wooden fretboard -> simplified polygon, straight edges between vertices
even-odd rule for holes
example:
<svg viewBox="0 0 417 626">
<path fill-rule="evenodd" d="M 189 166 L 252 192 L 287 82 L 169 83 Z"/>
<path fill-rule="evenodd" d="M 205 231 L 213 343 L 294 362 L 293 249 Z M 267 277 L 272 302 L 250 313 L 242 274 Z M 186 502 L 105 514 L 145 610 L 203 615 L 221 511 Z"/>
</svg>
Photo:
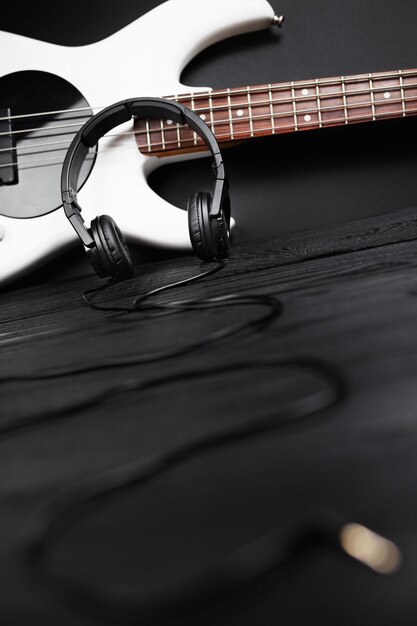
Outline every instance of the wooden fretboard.
<svg viewBox="0 0 417 626">
<path fill-rule="evenodd" d="M 217 90 L 201 93 L 168 96 L 196 111 L 207 123 L 220 143 L 228 143 L 257 137 L 334 126 L 417 115 L 417 70 L 399 70 L 390 72 L 363 74 L 359 75 Z M 135 130 L 138 147 L 143 153 L 161 156 L 182 152 L 192 152 L 204 148 L 204 144 L 196 134 L 187 127 L 177 125 L 170 121 L 152 120 L 135 122 Z"/>
</svg>

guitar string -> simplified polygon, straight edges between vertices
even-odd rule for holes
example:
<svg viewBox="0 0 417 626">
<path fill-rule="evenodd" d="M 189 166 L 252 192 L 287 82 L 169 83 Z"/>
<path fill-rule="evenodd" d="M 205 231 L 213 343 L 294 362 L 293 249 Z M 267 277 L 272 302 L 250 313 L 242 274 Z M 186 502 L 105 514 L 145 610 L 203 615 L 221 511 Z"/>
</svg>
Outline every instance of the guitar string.
<svg viewBox="0 0 417 626">
<path fill-rule="evenodd" d="M 372 81 L 380 81 L 384 80 L 397 79 L 401 76 L 404 78 L 413 78 L 417 76 L 417 69 L 411 70 L 399 70 L 390 72 L 386 74 L 371 74 Z M 260 85 L 258 86 L 252 86 L 230 89 L 230 96 L 241 94 L 245 96 L 248 90 L 252 94 L 270 89 L 267 85 Z M 346 84 L 354 84 L 360 82 L 369 82 L 369 74 L 363 75 L 346 76 L 343 80 Z M 336 77 L 327 79 L 317 79 L 319 86 L 325 87 L 339 84 L 342 82 L 342 77 Z M 294 82 L 294 88 L 297 89 L 305 87 L 315 89 L 316 85 L 316 80 L 310 80 L 308 81 L 300 81 Z M 279 83 L 271 84 L 271 91 L 285 91 L 291 90 L 292 86 L 291 82 L 289 83 Z M 207 93 L 198 92 L 194 97 L 195 100 L 202 99 L 207 97 Z M 227 97 L 228 93 L 227 90 L 219 91 L 212 94 L 218 96 Z M 180 94 L 178 97 L 187 99 L 187 94 Z"/>
<path fill-rule="evenodd" d="M 62 160 L 51 163 L 46 163 L 56 157 L 48 157 L 44 159 L 35 159 L 21 163 L 15 161 L 0 165 L 1 168 L 19 165 L 19 171 L 30 169 L 37 166 L 49 166 L 62 165 Z M 347 118 L 343 117 L 326 121 L 322 121 L 321 127 L 330 127 L 336 124 L 345 122 Z M 133 147 L 112 147 L 114 148 L 104 149 L 99 151 L 100 154 L 126 150 L 124 151 L 133 150 Z M 254 136 L 262 136 L 261 133 L 271 133 L 271 126 L 253 129 Z M 347 120 L 351 123 L 371 120 L 370 115 L 364 116 L 354 116 Z M 149 149 L 162 149 L 162 142 L 155 142 L 140 147 Z M 316 125 L 309 122 L 298 122 L 298 129 L 306 129 Z M 392 111 L 388 113 L 375 113 L 375 120 L 388 117 L 393 117 Z M 294 130 L 294 124 L 284 125 L 276 128 L 277 131 Z M 230 140 L 230 134 L 216 134 L 216 140 Z M 193 137 L 180 139 L 182 144 L 188 142 L 192 144 L 186 147 L 192 147 L 194 143 Z M 175 150 L 179 143 L 177 140 L 169 141 L 165 140 L 164 145 L 173 145 Z M 248 135 L 247 130 L 233 132 L 235 137 L 238 135 Z M 144 134 L 140 131 L 125 133 L 119 133 L 117 136 L 121 134 L 131 135 Z M 408 109 L 407 113 L 417 113 L 417 109 Z M 256 117 L 269 120 L 269 115 Z M 136 155 L 136 148 L 134 148 L 135 153 Z M 288 113 L 285 117 L 289 117 Z"/>
<path fill-rule="evenodd" d="M 263 85 L 241 88 L 233 88 L 229 91 L 231 96 L 242 94 L 245 95 L 248 91 L 252 94 L 269 90 L 273 91 L 284 91 L 292 89 L 291 83 L 277 83 L 270 86 Z M 72 109 L 49 111 L 11 116 L 0 117 L 0 121 L 7 121 L 15 119 L 19 119 L 79 111 L 104 108 L 103 106 L 89 106 Z M 228 91 L 220 91 L 200 92 L 189 94 L 172 95 L 164 97 L 167 99 L 176 99 L 177 101 L 188 100 L 199 100 L 206 99 L 209 94 L 212 98 L 219 97 L 227 97 Z M 294 83 L 295 89 L 306 87 L 316 89 L 316 82 L 319 87 L 323 87 L 340 84 L 342 81 L 342 77 L 331 79 L 318 79 L 306 81 L 301 81 Z M 417 70 L 401 70 L 380 74 L 371 74 L 372 81 L 396 79 L 403 77 L 413 78 L 417 76 Z M 357 76 L 345 77 L 343 81 L 346 85 L 353 84 L 360 82 L 369 82 L 369 75 L 355 75 Z M 398 85 L 398 89 L 414 87 L 415 84 Z M 394 89 L 393 85 L 379 88 L 381 90 L 390 89 Z M 322 94 L 323 96 L 330 95 L 342 95 L 342 92 L 336 92 L 333 94 Z"/>
<path fill-rule="evenodd" d="M 322 127 L 329 126 L 346 121 L 351 122 L 369 120 L 371 115 L 363 115 L 346 118 L 346 117 L 320 121 Z M 273 119 L 281 117 L 291 117 L 291 113 L 280 113 L 273 116 L 269 114 L 239 118 L 239 122 L 244 122 L 250 119 L 254 121 L 266 119 Z M 165 139 L 165 142 L 150 142 L 141 147 L 146 148 L 150 151 L 153 148 L 161 148 L 169 145 L 178 146 L 178 139 L 170 141 Z M 23 162 L 21 169 L 30 169 L 23 166 L 50 161 L 56 157 L 48 157 L 44 159 L 36 159 Z M 123 135 L 142 135 L 147 134 L 147 131 L 129 131 L 129 132 L 110 134 L 105 137 L 117 137 Z M 403 110 L 396 113 L 390 112 L 383 113 L 376 113 L 372 117 L 378 118 L 389 117 L 399 115 L 403 116 Z M 300 121 L 297 125 L 298 128 L 305 128 L 313 126 L 320 123 L 316 122 L 311 123 L 311 120 L 304 123 Z M 370 103 L 350 105 L 347 109 L 352 108 L 359 109 L 372 106 Z M 294 129 L 294 123 L 280 126 L 274 130 L 282 131 L 286 129 Z M 13 161 L 8 163 L 0 165 L 0 168 L 10 167 L 16 165 L 20 165 L 19 161 Z M 100 155 L 104 152 L 114 152 L 114 150 L 125 150 L 128 148 L 114 147 L 109 149 L 100 151 Z M 254 128 L 254 133 L 258 133 L 267 131 L 271 131 L 272 125 L 264 128 L 258 129 Z M 230 133 L 216 135 L 216 139 L 230 139 Z M 234 135 L 247 135 L 247 130 L 239 131 L 234 130 Z M 194 142 L 193 137 L 181 138 L 180 142 Z M 216 120 L 215 124 L 225 124 L 230 120 Z M 345 110 L 345 107 L 331 107 L 333 111 Z M 160 133 L 161 129 L 150 129 L 149 133 Z M 407 113 L 417 113 L 417 109 L 412 109 L 408 108 Z M 50 151 L 42 150 L 31 154 L 43 154 Z M 62 142 L 51 142 L 51 144 L 42 144 L 43 146 L 54 145 Z M 403 99 L 402 102 L 416 101 L 414 99 Z M 20 157 L 28 156 L 32 153 L 27 154 L 16 154 Z M 297 113 L 301 116 L 307 113 L 307 110 Z M 49 165 L 57 165 L 63 161 L 58 161 Z M 321 109 L 322 113 L 329 109 L 325 107 Z M 174 130 L 173 128 L 168 127 L 161 130 Z M 186 127 L 177 125 L 181 130 Z M 382 106 L 390 103 L 381 102 Z M 68 143 L 62 150 L 68 147 Z M 1 151 L 11 151 L 6 149 Z"/>
<path fill-rule="evenodd" d="M 261 116 L 241 117 L 234 119 L 230 117 L 210 122 L 211 126 L 233 122 L 240 122 L 252 119 L 256 120 L 262 117 L 268 118 L 287 117 L 293 114 L 292 110 L 291 112 L 279 112 Z M 293 102 L 298 103 L 310 100 L 316 101 L 318 96 L 307 96 L 302 98 L 286 99 L 270 102 L 269 100 L 257 101 L 251 104 L 251 109 L 265 105 L 276 105 L 289 104 Z M 389 106 L 393 104 L 412 102 L 417 101 L 417 97 L 411 97 L 391 98 L 388 100 L 375 101 L 375 106 Z M 0 135 L 11 135 L 20 133 L 52 130 L 63 128 L 63 126 L 52 127 L 40 127 L 36 129 L 27 129 L 16 131 L 0 133 Z M 243 103 L 224 105 L 210 108 L 211 111 L 229 111 L 236 108 L 247 108 Z M 353 103 L 347 104 L 347 110 L 372 106 L 372 101 Z M 320 106 L 320 112 L 337 111 L 346 108 L 338 105 L 333 105 L 326 107 Z M 312 113 L 317 115 L 319 108 L 317 107 L 310 109 L 304 109 L 297 112 L 298 115 Z M 67 140 L 60 142 L 52 142 L 36 145 L 25 146 L 24 149 L 54 145 L 67 141 Z M 162 130 L 167 132 L 174 129 L 166 124 L 161 127 L 158 122 L 158 131 Z M 355 96 L 368 94 L 370 90 L 352 93 Z M 18 149 L 16 146 L 9 148 L 1 148 L 0 152 L 9 151 Z M 105 135 L 109 137 L 122 135 L 129 133 L 117 133 Z M 203 111 L 207 112 L 208 108 L 195 108 L 196 112 Z M 332 93 L 327 99 L 333 99 L 340 96 Z M 134 134 L 148 134 L 144 129 L 143 131 L 138 131 Z M 183 129 L 185 125 L 175 125 Z M 154 133 L 156 129 L 150 129 Z M 320 97 L 321 101 L 325 97 Z M 78 125 L 82 125 L 81 121 Z M 387 91 L 383 89 L 380 91 Z"/>
<path fill-rule="evenodd" d="M 208 123 L 209 126 L 222 125 L 226 125 L 231 122 L 236 123 L 269 119 L 276 119 L 293 117 L 294 111 L 271 114 L 244 116 L 237 118 L 225 118 Z M 390 116 L 403 116 L 404 112 L 402 108 L 395 112 L 389 111 L 366 115 L 361 115 L 325 120 L 321 121 L 322 126 L 328 126 L 341 121 L 367 120 L 367 119 Z M 336 112 L 353 109 L 371 108 L 371 102 L 350 104 L 346 107 L 337 105 L 329 107 L 320 107 L 321 114 L 328 112 Z M 415 98 L 393 99 L 386 101 L 375 102 L 375 106 L 388 106 L 393 103 L 417 103 L 417 95 Z M 171 126 L 164 126 L 162 130 L 160 127 L 154 128 L 149 128 L 149 133 L 158 134 L 162 131 L 167 132 L 174 130 Z M 318 114 L 318 109 L 308 109 L 297 112 L 297 116 L 301 117 L 306 114 L 311 113 Z M 308 127 L 321 124 L 317 121 L 310 120 L 306 123 L 298 123 L 297 127 Z M 278 126 L 275 130 L 288 129 L 294 129 L 295 123 Z M 226 138 L 230 139 L 231 135 L 230 132 L 224 134 L 215 134 L 216 138 Z M 234 130 L 233 135 L 242 134 L 248 134 L 248 129 L 241 131 Z M 178 144 L 178 140 L 167 141 L 165 138 L 164 145 Z M 147 135 L 148 131 L 143 130 L 132 133 L 136 135 Z M 150 142 L 150 147 L 162 146 L 162 142 Z M 193 141 L 192 137 L 181 138 L 181 143 L 184 141 Z M 417 112 L 417 109 L 408 108 L 406 112 L 409 113 Z M 271 126 L 265 128 L 259 129 L 254 128 L 253 131 L 260 130 L 271 130 Z M 185 125 L 179 126 L 180 130 L 188 128 Z M 251 104 L 251 109 L 256 108 L 256 104 Z M 148 143 L 140 147 L 146 147 Z"/>
<path fill-rule="evenodd" d="M 298 103 L 303 103 L 311 100 L 316 102 L 318 98 L 321 100 L 327 100 L 339 97 L 343 97 L 343 91 L 326 93 L 317 95 L 315 92 L 311 95 L 299 96 L 278 99 L 254 100 L 250 104 L 255 107 L 260 105 L 269 106 L 270 104 L 275 105 Z M 361 95 L 366 95 L 370 93 L 382 93 L 388 91 L 404 91 L 417 88 L 417 83 L 410 83 L 402 87 L 398 86 L 371 88 L 356 90 L 350 92 L 346 92 L 346 97 L 351 97 Z M 220 105 L 216 106 L 195 108 L 195 112 L 212 110 L 213 112 L 232 109 L 247 108 L 247 100 L 240 102 Z M 180 97 L 184 100 L 189 100 L 191 97 L 183 96 L 178 96 L 178 102 Z M 380 101 L 376 101 L 375 104 L 381 103 L 386 104 L 384 100 Z M 212 94 L 212 100 L 220 96 Z M 269 89 L 263 89 L 262 92 L 269 91 Z M 234 94 L 231 90 L 230 94 L 231 98 Z M 416 99 L 416 96 L 410 99 Z M 403 100 L 404 98 L 399 99 Z"/>
<path fill-rule="evenodd" d="M 268 106 L 271 104 L 276 106 L 286 104 L 302 104 L 309 100 L 317 101 L 317 94 L 313 95 L 299 96 L 292 98 L 287 98 L 276 100 L 259 100 L 253 102 L 253 107 Z M 8 136 L 33 132 L 69 128 L 76 126 L 82 126 L 82 122 L 46 127 L 40 127 L 0 132 L 0 136 Z M 347 97 L 355 97 L 359 95 L 363 95 L 386 92 L 387 90 L 404 92 L 408 89 L 413 89 L 417 87 L 417 83 L 413 83 L 402 87 L 392 88 L 386 87 L 358 90 L 347 93 Z M 232 109 L 238 109 L 247 108 L 247 102 L 231 103 L 230 106 L 224 104 L 217 106 L 194 108 L 195 113 L 211 111 L 215 112 L 220 111 L 230 111 Z M 399 103 L 416 100 L 417 96 L 408 98 L 401 96 L 401 98 L 391 99 L 388 101 L 383 100 L 375 102 L 376 105 L 389 105 L 393 103 Z M 336 92 L 332 93 L 319 95 L 320 101 L 325 100 L 329 100 L 343 96 L 343 92 Z M 361 106 L 371 106 L 372 102 L 368 103 L 347 103 L 347 107 L 357 108 Z M 320 107 L 321 111 L 332 110 L 343 108 L 337 105 L 327 107 Z M 318 107 L 311 109 L 306 109 L 297 113 L 318 113 Z M 182 96 L 182 100 L 189 100 L 191 97 Z M 14 117 L 7 117 L 0 120 L 10 120 Z M 233 118 L 228 118 L 225 123 L 233 121 Z M 92 111 L 101 107 L 90 107 Z M 164 130 L 170 130 L 170 127 L 164 126 Z M 216 123 L 220 122 L 217 120 L 212 120 Z M 179 102 L 181 97 L 180 95 L 177 100 Z M 70 108 L 67 112 L 71 112 Z M 279 113 L 275 115 L 283 115 Z"/>
</svg>

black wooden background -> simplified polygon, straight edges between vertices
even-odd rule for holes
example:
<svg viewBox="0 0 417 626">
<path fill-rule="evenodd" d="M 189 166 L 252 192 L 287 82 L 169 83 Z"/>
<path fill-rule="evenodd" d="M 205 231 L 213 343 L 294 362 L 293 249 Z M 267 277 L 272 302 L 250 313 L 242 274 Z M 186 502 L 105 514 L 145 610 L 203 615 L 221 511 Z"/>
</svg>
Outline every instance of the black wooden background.
<svg viewBox="0 0 417 626">
<path fill-rule="evenodd" d="M 235 215 L 239 218 L 232 257 L 222 272 L 165 298 L 238 293 L 275 294 L 284 303 L 283 315 L 265 330 L 161 364 L 112 369 L 54 381 L 1 384 L 0 428 L 54 407 L 58 409 L 129 377 L 145 378 L 257 357 L 313 357 L 328 362 L 345 380 L 346 396 L 341 404 L 290 427 L 200 457 L 140 490 L 132 489 L 75 525 L 54 552 L 53 565 L 83 576 L 137 585 L 166 582 L 277 526 L 294 514 L 301 517 L 312 507 L 332 508 L 394 540 L 403 554 L 403 567 L 395 576 L 378 576 L 330 547 L 318 547 L 241 591 L 170 623 L 177 625 L 331 624 L 414 625 L 417 619 L 416 581 L 417 559 L 415 478 L 417 442 L 417 335 L 414 328 L 417 309 L 417 222 L 415 206 L 415 120 L 283 138 L 279 145 L 268 138 L 226 152 Z M 0 624 L 66 626 L 100 624 L 67 608 L 26 575 L 19 558 L 22 526 L 38 505 L 78 479 L 235 423 L 268 411 L 320 384 L 316 376 L 275 370 L 206 378 L 121 396 L 95 409 L 0 436 Z M 2 292 L 0 313 L 1 377 L 31 373 L 117 356 L 126 357 L 194 341 L 223 325 L 258 315 L 252 306 L 148 320 L 93 311 L 82 304 L 81 293 L 97 283 L 79 248 Z M 286 29 L 279 35 L 258 33 L 215 46 L 185 69 L 184 82 L 218 87 L 416 66 L 415 3 L 410 2 L 301 0 L 295 4 L 286 0 L 271 3 L 287 15 Z M 31 3 L 24 22 L 18 5 L 2 6 L 1 28 L 66 44 L 84 43 L 107 35 L 160 2 L 123 2 L 117 11 L 102 2 L 74 2 L 65 27 L 56 3 Z M 199 265 L 193 257 L 138 250 L 132 250 L 138 264 L 134 279 L 106 293 L 108 301 L 126 303 L 131 296 L 197 272 Z M 150 181 L 158 192 L 179 205 L 207 177 L 207 162 L 193 162 L 158 171 Z M 368 219 L 345 225 L 362 216 Z"/>
<path fill-rule="evenodd" d="M 381 577 L 332 549 L 318 548 L 225 600 L 208 605 L 177 622 L 183 624 L 317 623 L 347 625 L 358 623 L 383 625 L 416 623 L 417 606 L 414 592 L 417 560 L 415 477 L 417 438 L 417 337 L 416 214 L 412 210 L 302 237 L 236 247 L 225 269 L 198 286 L 182 288 L 174 297 L 238 293 L 274 294 L 283 301 L 283 316 L 266 329 L 162 364 L 115 368 L 52 381 L 3 385 L 1 426 L 71 403 L 129 377 L 140 379 L 259 357 L 313 357 L 325 360 L 345 379 L 346 399 L 336 407 L 307 418 L 292 427 L 208 453 L 139 490 L 133 489 L 83 518 L 55 549 L 52 564 L 80 576 L 101 577 L 113 582 L 158 584 L 194 569 L 279 524 L 290 515 L 302 516 L 313 507 L 334 508 L 350 519 L 362 522 L 394 540 L 403 553 L 403 568 L 393 576 Z M 2 470 L 0 531 L 1 569 L 0 613 L 4 624 L 96 624 L 66 609 L 25 575 L 18 557 L 22 526 L 35 507 L 64 487 L 85 476 L 214 431 L 281 407 L 282 401 L 296 398 L 322 383 L 313 373 L 261 370 L 216 376 L 117 397 L 105 405 L 42 425 L 31 426 L 0 437 Z M 149 320 L 91 310 L 82 303 L 81 291 L 98 283 L 86 265 L 79 263 L 74 277 L 60 270 L 45 279 L 40 275 L 1 295 L 1 376 L 44 371 L 116 356 L 127 357 L 192 342 L 224 324 L 256 316 L 260 312 L 244 306 L 226 311 L 196 312 Z M 134 295 L 194 273 L 199 266 L 191 256 L 141 265 L 132 281 L 114 287 L 103 296 L 108 302 L 126 303 Z"/>
</svg>

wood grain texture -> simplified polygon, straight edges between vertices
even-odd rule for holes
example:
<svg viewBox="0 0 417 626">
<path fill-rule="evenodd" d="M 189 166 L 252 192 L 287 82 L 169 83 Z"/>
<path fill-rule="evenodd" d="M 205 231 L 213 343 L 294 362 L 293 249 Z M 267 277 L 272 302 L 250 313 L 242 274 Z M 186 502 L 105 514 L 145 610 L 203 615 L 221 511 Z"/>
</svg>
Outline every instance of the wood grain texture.
<svg viewBox="0 0 417 626">
<path fill-rule="evenodd" d="M 284 306 L 282 317 L 262 331 L 165 363 L 120 368 L 50 381 L 1 385 L 1 425 L 53 406 L 59 407 L 130 377 L 144 378 L 256 357 L 312 357 L 324 360 L 343 376 L 348 390 L 344 403 L 288 429 L 205 455 L 140 491 L 133 490 L 90 512 L 56 550 L 52 566 L 120 583 L 151 584 L 178 576 L 280 523 L 289 513 L 301 516 L 312 507 L 331 507 L 384 533 L 399 544 L 408 566 L 390 579 L 373 575 L 337 552 L 319 546 L 280 572 L 273 572 L 249 588 L 170 624 L 186 625 L 224 623 L 245 626 L 279 620 L 289 626 L 304 623 L 300 597 L 308 608 L 309 623 L 351 625 L 359 614 L 364 624 L 410 624 L 417 618 L 417 603 L 414 592 L 417 558 L 415 479 L 417 435 L 417 218 L 414 209 L 317 233 L 236 247 L 224 270 L 200 284 L 163 295 L 164 299 L 235 292 L 275 294 Z M 18 557 L 20 527 L 37 504 L 79 478 L 184 441 L 198 433 L 209 432 L 267 411 L 321 383 L 315 376 L 285 371 L 259 371 L 207 378 L 117 397 L 101 407 L 0 438 L 1 516 L 0 622 L 7 624 L 84 625 L 97 623 L 66 609 L 23 576 Z M 125 357 L 194 341 L 224 324 L 246 320 L 256 314 L 249 306 L 144 320 L 134 315 L 101 314 L 83 305 L 81 291 L 98 283 L 86 268 L 77 276 L 59 276 L 41 283 L 29 281 L 2 294 L 0 377 L 85 363 L 111 356 Z M 141 265 L 132 280 L 116 285 L 103 294 L 103 301 L 127 303 L 134 295 L 193 274 L 200 265 L 192 256 Z"/>
</svg>

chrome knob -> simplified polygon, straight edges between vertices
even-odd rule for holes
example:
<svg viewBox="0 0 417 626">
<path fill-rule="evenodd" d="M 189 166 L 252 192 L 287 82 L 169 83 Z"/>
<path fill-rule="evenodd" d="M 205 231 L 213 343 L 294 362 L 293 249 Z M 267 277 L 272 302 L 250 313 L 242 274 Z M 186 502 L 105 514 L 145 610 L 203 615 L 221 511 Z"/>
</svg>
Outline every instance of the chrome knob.
<svg viewBox="0 0 417 626">
<path fill-rule="evenodd" d="M 279 16 L 275 15 L 274 16 L 272 20 L 272 24 L 273 26 L 282 27 L 285 17 L 282 15 Z"/>
</svg>

